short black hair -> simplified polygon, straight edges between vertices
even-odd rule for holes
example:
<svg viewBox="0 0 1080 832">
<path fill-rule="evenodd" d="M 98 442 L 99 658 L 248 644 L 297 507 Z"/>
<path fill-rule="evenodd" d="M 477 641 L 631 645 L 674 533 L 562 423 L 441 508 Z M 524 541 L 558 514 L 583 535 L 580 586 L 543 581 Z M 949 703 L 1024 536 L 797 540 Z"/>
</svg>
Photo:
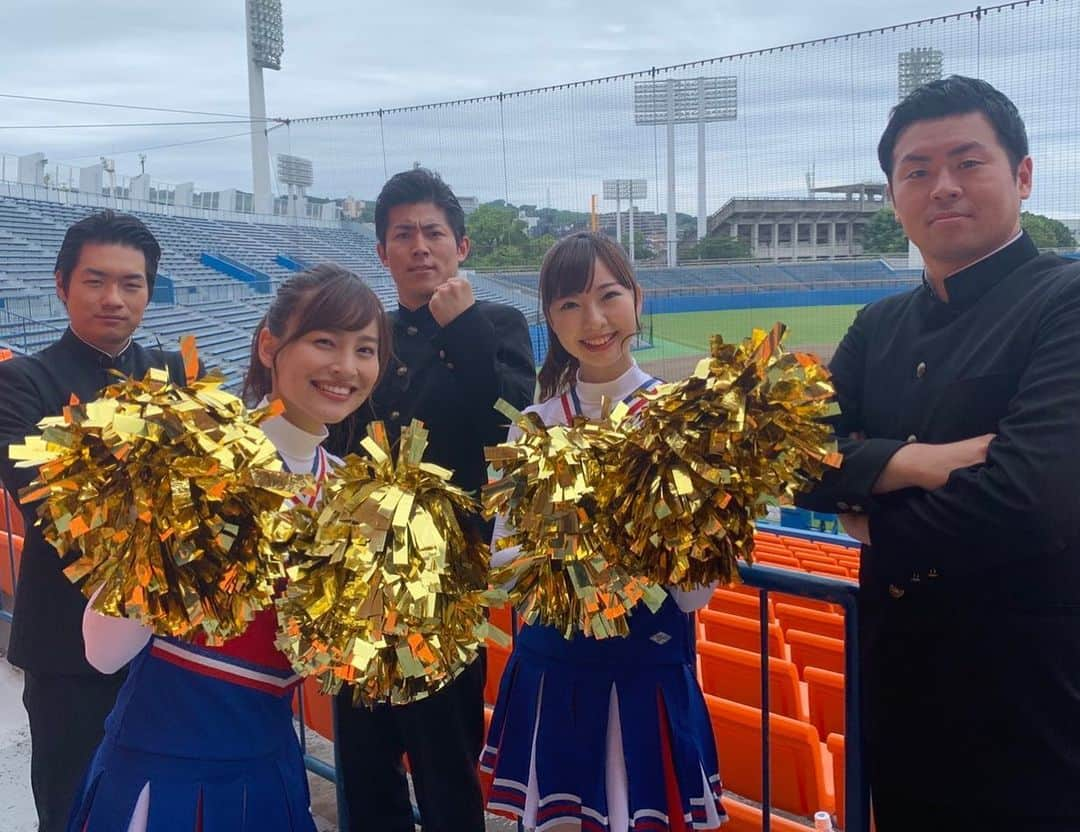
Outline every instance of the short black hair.
<svg viewBox="0 0 1080 832">
<path fill-rule="evenodd" d="M 375 207 L 375 223 L 377 240 L 385 246 L 389 211 L 396 206 L 430 202 L 444 211 L 447 222 L 459 244 L 466 234 L 464 211 L 454 193 L 438 174 L 426 168 L 419 167 L 395 174 L 385 183 L 376 200 Z"/>
<path fill-rule="evenodd" d="M 1025 125 L 1014 103 L 1005 95 L 984 80 L 954 75 L 946 78 L 933 81 L 917 88 L 892 109 L 888 123 L 880 139 L 877 150 L 880 165 L 890 183 L 894 164 L 893 155 L 900 132 L 915 122 L 971 113 L 981 113 L 988 119 L 1014 170 L 1030 152 Z"/>
<path fill-rule="evenodd" d="M 161 248 L 155 237 L 143 222 L 134 216 L 107 209 L 83 218 L 68 228 L 58 253 L 54 269 L 61 277 L 61 283 L 65 291 L 69 289 L 72 273 L 78 263 L 84 244 L 117 244 L 137 249 L 144 254 L 149 295 L 153 296 L 154 284 L 161 253 Z"/>
</svg>

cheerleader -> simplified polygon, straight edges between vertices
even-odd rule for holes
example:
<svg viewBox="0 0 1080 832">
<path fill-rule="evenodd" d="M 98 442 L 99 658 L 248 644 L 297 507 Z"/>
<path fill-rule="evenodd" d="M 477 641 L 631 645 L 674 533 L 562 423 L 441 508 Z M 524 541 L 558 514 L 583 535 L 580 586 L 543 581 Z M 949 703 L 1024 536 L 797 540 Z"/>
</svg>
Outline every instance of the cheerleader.
<svg viewBox="0 0 1080 832">
<path fill-rule="evenodd" d="M 156 636 L 133 620 L 105 617 L 88 606 L 82 622 L 87 658 L 100 671 L 113 674 L 126 665 L 129 671 L 70 818 L 68 832 L 266 832 L 315 832 L 305 769 L 293 724 L 291 698 L 299 680 L 275 645 L 276 617 L 273 607 L 258 613 L 244 634 L 219 647 Z M 284 414 L 264 422 L 263 428 L 289 472 L 310 473 L 319 481 L 332 474 L 333 460 L 322 447 L 328 425 L 342 422 L 366 401 L 390 355 L 390 336 L 385 314 L 376 296 L 357 276 L 337 266 L 321 265 L 283 282 L 253 338 L 252 356 L 243 391 L 250 402 L 284 401 Z"/>
<path fill-rule="evenodd" d="M 707 603 L 712 586 L 687 593 L 674 589 L 656 614 L 639 605 L 629 617 L 630 636 L 599 640 L 579 634 L 568 641 L 552 626 L 523 626 L 502 679 L 481 767 L 495 774 L 487 807 L 520 818 L 526 827 L 547 832 L 582 829 L 600 832 L 634 832 L 718 828 L 724 821 L 717 756 L 706 708 L 696 677 L 693 612 Z M 540 295 L 551 345 L 539 375 L 540 403 L 529 408 L 549 424 L 569 424 L 575 416 L 599 417 L 602 399 L 634 405 L 641 393 L 659 383 L 636 364 L 629 349 L 638 331 L 643 294 L 620 248 L 606 236 L 579 232 L 561 240 L 548 252 L 540 272 Z M 494 554 L 493 566 L 513 559 L 513 549 Z M 496 524 L 495 540 L 507 534 L 501 518 Z M 512 426 L 510 440 L 520 433 Z"/>
</svg>

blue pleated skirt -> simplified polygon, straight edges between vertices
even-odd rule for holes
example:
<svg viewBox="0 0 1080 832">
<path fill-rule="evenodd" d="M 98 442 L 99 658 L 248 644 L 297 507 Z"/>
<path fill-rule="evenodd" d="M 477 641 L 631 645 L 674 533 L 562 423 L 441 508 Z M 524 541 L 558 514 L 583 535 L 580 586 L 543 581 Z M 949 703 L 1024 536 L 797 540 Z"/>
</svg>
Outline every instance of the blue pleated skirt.
<svg viewBox="0 0 1080 832">
<path fill-rule="evenodd" d="M 725 819 L 719 803 L 722 790 L 713 733 L 693 666 L 692 623 L 670 600 L 656 616 L 646 610 L 634 611 L 631 639 L 566 641 L 551 628 L 523 627 L 504 673 L 480 766 L 494 775 L 487 807 L 520 818 L 524 817 L 530 777 L 534 764 L 537 792 L 536 827 L 539 831 L 565 821 L 578 821 L 586 832 L 625 832 L 611 827 L 606 781 L 610 703 L 614 689 L 626 775 L 627 818 L 631 832 L 666 832 L 673 829 L 713 829 Z"/>
<path fill-rule="evenodd" d="M 114 710 L 107 719 L 105 737 L 91 763 L 69 821 L 68 832 L 126 832 L 143 788 L 149 783 L 148 832 L 315 832 L 305 767 L 292 721 L 291 688 L 273 694 L 227 680 L 230 675 L 246 675 L 266 680 L 279 671 L 233 662 L 228 666 L 207 650 L 217 669 L 208 676 L 154 655 L 154 640 L 132 663 Z"/>
</svg>

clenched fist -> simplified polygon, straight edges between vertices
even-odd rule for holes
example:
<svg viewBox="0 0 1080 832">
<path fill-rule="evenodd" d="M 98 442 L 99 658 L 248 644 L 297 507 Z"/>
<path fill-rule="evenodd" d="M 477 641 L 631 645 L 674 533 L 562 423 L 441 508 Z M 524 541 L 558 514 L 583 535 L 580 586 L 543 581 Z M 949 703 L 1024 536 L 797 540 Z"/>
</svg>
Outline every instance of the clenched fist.
<svg viewBox="0 0 1080 832">
<path fill-rule="evenodd" d="M 469 281 L 461 276 L 456 276 L 447 280 L 436 288 L 429 302 L 429 309 L 433 318 L 441 327 L 445 327 L 475 303 L 473 292 Z"/>
</svg>

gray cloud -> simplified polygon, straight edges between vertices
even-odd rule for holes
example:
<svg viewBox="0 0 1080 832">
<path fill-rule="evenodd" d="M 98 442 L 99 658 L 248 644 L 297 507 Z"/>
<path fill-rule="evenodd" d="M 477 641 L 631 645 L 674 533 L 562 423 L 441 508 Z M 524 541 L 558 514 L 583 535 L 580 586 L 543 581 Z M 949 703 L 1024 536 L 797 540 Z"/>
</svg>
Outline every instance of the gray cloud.
<svg viewBox="0 0 1080 832">
<path fill-rule="evenodd" d="M 513 6 L 482 0 L 460 7 L 429 2 L 373 5 L 330 0 L 316 4 L 285 0 L 286 48 L 282 73 L 265 73 L 269 113 L 291 117 L 405 106 L 622 73 L 887 25 L 940 13 L 940 0 L 912 0 L 900 10 L 843 0 L 757 4 L 679 0 L 657 4 L 544 0 Z M 819 184 L 880 177 L 874 155 L 875 142 L 896 94 L 896 52 L 911 46 L 932 45 L 945 51 L 946 70 L 983 75 L 1014 97 L 1028 121 L 1041 178 L 1033 206 L 1074 214 L 1078 169 L 1073 157 L 1078 113 L 1077 0 L 1052 0 L 1040 6 L 987 16 L 977 27 L 970 19 L 691 68 L 680 75 L 733 74 L 740 78 L 740 120 L 707 128 L 709 210 L 731 195 L 802 193 L 804 173 L 814 164 Z M 271 150 L 311 156 L 316 164 L 316 192 L 371 197 L 385 174 L 420 161 L 440 169 L 460 192 L 544 204 L 583 208 L 606 176 L 646 177 L 652 190 L 665 173 L 664 131 L 633 126 L 631 80 L 507 99 L 500 119 L 497 103 L 421 111 L 375 119 L 298 124 L 272 132 Z M 0 46 L 6 54 L 0 92 L 147 104 L 235 113 L 247 111 L 242 4 L 192 0 L 183 4 L 139 4 L 117 0 L 85 4 L 8 0 Z M 125 173 L 138 172 L 133 149 L 241 132 L 243 125 L 62 131 L 0 131 L 0 152 L 44 151 L 55 161 L 114 154 Z M 250 187 L 249 141 L 243 137 L 148 152 L 148 171 L 164 182 L 194 180 L 199 188 Z M 187 117 L 0 100 L 0 124 L 61 122 L 183 120 Z M 694 127 L 678 129 L 677 199 L 682 210 L 695 209 L 696 141 Z"/>
</svg>

